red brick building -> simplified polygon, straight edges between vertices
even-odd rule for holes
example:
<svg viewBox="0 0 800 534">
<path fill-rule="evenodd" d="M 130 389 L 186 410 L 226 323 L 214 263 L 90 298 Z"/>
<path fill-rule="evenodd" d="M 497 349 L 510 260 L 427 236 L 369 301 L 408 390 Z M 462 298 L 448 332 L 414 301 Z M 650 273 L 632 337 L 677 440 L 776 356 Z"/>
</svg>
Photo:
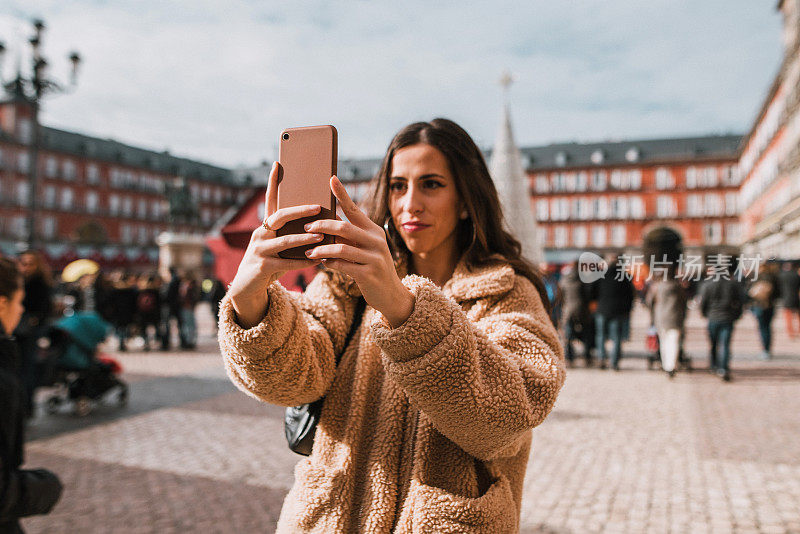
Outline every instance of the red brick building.
<svg viewBox="0 0 800 534">
<path fill-rule="evenodd" d="M 169 228 L 169 208 L 165 193 L 165 184 L 172 184 L 181 176 L 199 213 L 197 223 L 175 225 L 174 231 L 205 234 L 226 211 L 244 200 L 250 190 L 228 169 L 120 143 L 43 126 L 38 159 L 36 231 L 43 249 L 56 269 L 75 257 L 92 257 L 108 266 L 125 265 L 155 266 L 158 256 L 155 237 Z M 26 239 L 29 192 L 28 172 L 30 167 L 29 145 L 32 138 L 32 124 L 29 104 L 20 97 L 0 102 L 0 250 L 12 255 Z"/>
<path fill-rule="evenodd" d="M 520 149 L 530 178 L 531 203 L 542 234 L 546 261 L 560 263 L 570 261 L 586 250 L 601 252 L 613 250 L 634 254 L 642 248 L 644 236 L 653 229 L 666 226 L 678 232 L 682 237 L 687 253 L 702 254 L 717 251 L 733 251 L 739 239 L 738 198 L 739 177 L 736 167 L 740 136 L 730 135 L 672 139 L 642 140 L 596 143 L 568 143 Z"/>
<path fill-rule="evenodd" d="M 747 253 L 786 259 L 800 259 L 800 0 L 781 0 L 777 6 L 783 16 L 784 59 L 751 130 L 744 140 L 739 166 L 743 179 L 741 190 L 743 248 Z"/>
</svg>

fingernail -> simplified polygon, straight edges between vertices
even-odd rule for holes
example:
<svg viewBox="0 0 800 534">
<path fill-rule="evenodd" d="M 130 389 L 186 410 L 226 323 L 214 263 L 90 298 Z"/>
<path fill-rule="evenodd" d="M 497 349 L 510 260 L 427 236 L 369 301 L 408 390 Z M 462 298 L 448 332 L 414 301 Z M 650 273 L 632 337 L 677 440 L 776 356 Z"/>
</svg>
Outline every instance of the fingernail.
<svg viewBox="0 0 800 534">
<path fill-rule="evenodd" d="M 306 256 L 310 257 L 313 252 L 313 249 L 308 249 L 310 250 L 306 250 L 305 253 Z"/>
<path fill-rule="evenodd" d="M 323 234 L 315 234 L 314 237 L 315 239 L 320 240 L 324 237 Z"/>
<path fill-rule="evenodd" d="M 312 227 L 311 223 L 309 223 L 304 226 L 304 230 L 308 232 L 309 231 L 310 231 Z"/>
</svg>

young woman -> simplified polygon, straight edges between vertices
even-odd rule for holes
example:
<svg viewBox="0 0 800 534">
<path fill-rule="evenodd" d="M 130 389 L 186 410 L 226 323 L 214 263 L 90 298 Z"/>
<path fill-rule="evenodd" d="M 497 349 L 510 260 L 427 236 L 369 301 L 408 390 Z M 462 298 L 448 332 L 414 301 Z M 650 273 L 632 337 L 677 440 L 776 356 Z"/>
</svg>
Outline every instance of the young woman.
<svg viewBox="0 0 800 534">
<path fill-rule="evenodd" d="M 59 499 L 62 489 L 61 483 L 52 472 L 42 469 L 19 469 L 23 462 L 25 392 L 18 378 L 20 365 L 17 341 L 10 336 L 22 319 L 24 291 L 22 278 L 15 264 L 9 260 L 0 257 L 0 533 L 23 533 L 18 518 L 49 512 Z"/>
<path fill-rule="evenodd" d="M 276 237 L 276 230 L 291 220 L 318 213 L 320 206 L 301 206 L 276 210 L 278 166 L 273 167 L 267 191 L 267 218 L 255 232 L 221 307 L 219 340 L 230 378 L 244 391 L 267 402 L 289 406 L 325 398 L 311 456 L 295 466 L 295 485 L 285 500 L 277 532 L 517 532 L 523 483 L 531 442 L 531 431 L 551 410 L 564 379 L 563 350 L 549 316 L 544 287 L 534 268 L 520 256 L 520 244 L 503 229 L 501 205 L 481 152 L 464 130 L 449 120 L 439 119 L 406 127 L 390 143 L 365 213 L 350 199 L 340 181 L 332 176 L 330 186 L 348 220 L 321 220 L 308 224 L 306 234 Z M 321 262 L 326 267 L 300 296 L 292 295 L 275 281 L 283 272 Z M 323 233 L 336 236 L 337 244 L 316 246 L 308 254 L 309 260 L 283 260 L 276 255 L 283 249 L 319 242 Z M 361 296 L 368 303 L 361 324 L 347 347 L 343 346 Z M 337 368 L 335 354 L 343 353 Z"/>
</svg>

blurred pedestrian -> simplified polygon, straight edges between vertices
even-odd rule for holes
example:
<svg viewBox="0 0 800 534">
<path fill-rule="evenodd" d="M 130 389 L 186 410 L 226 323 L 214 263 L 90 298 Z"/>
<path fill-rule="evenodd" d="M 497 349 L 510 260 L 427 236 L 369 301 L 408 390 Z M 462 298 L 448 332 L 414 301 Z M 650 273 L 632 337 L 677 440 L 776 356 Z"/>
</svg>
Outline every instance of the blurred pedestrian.
<svg viewBox="0 0 800 534">
<path fill-rule="evenodd" d="M 672 263 L 667 267 L 666 272 L 656 276 L 649 286 L 645 299 L 645 303 L 651 311 L 651 321 L 658 334 L 658 345 L 662 368 L 672 379 L 675 375 L 677 363 L 683 347 L 684 335 L 684 326 L 687 310 L 688 299 L 685 291 L 681 283 L 676 277 L 676 264 Z"/>
<path fill-rule="evenodd" d="M 760 356 L 762 360 L 771 360 L 771 350 L 772 340 L 771 323 L 774 315 L 775 305 L 779 296 L 778 285 L 773 270 L 773 266 L 769 264 L 762 264 L 759 269 L 756 279 L 749 285 L 748 296 L 750 300 L 750 309 L 757 321 L 763 350 Z"/>
<path fill-rule="evenodd" d="M 0 533 L 23 533 L 19 518 L 49 513 L 59 500 L 63 487 L 57 476 L 47 469 L 21 469 L 24 462 L 24 444 L 26 391 L 18 377 L 20 361 L 19 346 L 10 334 L 15 330 L 23 314 L 23 301 L 24 291 L 22 279 L 16 265 L 8 259 L 0 259 Z"/>
<path fill-rule="evenodd" d="M 137 300 L 138 292 L 135 275 L 118 271 L 111 276 L 108 299 L 114 304 L 109 307 L 110 321 L 114 328 L 118 341 L 118 351 L 127 351 L 126 343 L 131 334 L 137 310 Z"/>
<path fill-rule="evenodd" d="M 200 299 L 200 288 L 194 273 L 190 272 L 181 279 L 179 289 L 179 300 L 181 321 L 180 328 L 180 336 L 181 348 L 188 349 L 192 349 L 196 348 L 197 340 L 197 330 L 195 312 L 196 306 Z"/>
<path fill-rule="evenodd" d="M 168 283 L 162 286 L 162 330 L 163 334 L 162 339 L 162 350 L 169 350 L 171 346 L 173 318 L 177 326 L 179 336 L 182 329 L 180 296 L 181 274 L 176 267 L 169 267 L 169 273 L 170 277 Z"/>
<path fill-rule="evenodd" d="M 741 317 L 745 300 L 742 283 L 730 279 L 730 273 L 732 269 L 729 265 L 728 272 L 723 274 L 719 272 L 713 273 L 713 278 L 705 280 L 699 290 L 700 308 L 702 315 L 708 319 L 708 333 L 710 341 L 709 368 L 725 381 L 731 381 L 730 364 L 731 355 L 730 348 L 735 322 Z"/>
<path fill-rule="evenodd" d="M 608 269 L 603 277 L 594 282 L 592 286 L 592 300 L 596 301 L 595 322 L 596 348 L 601 369 L 605 369 L 607 356 L 606 341 L 611 340 L 613 344 L 613 348 L 610 359 L 611 366 L 615 371 L 619 369 L 619 363 L 622 356 L 621 345 L 628 328 L 627 324 L 634 300 L 634 287 L 627 273 L 619 262 L 617 254 L 612 254 L 607 258 Z"/>
<path fill-rule="evenodd" d="M 594 344 L 593 338 L 594 334 L 593 318 L 589 308 L 589 303 L 591 299 L 591 286 L 581 281 L 579 275 L 579 262 L 575 261 L 572 265 L 566 268 L 566 272 L 562 274 L 559 284 L 559 289 L 562 296 L 562 303 L 560 325 L 564 340 L 565 355 L 569 366 L 574 363 L 575 357 L 573 341 L 577 340 L 581 343 L 583 351 L 583 358 L 588 368 L 592 363 L 591 348 Z"/>
<path fill-rule="evenodd" d="M 780 290 L 780 296 L 782 303 L 787 332 L 790 338 L 795 339 L 800 332 L 800 275 L 794 262 L 784 262 L 778 277 L 778 286 Z"/>
<path fill-rule="evenodd" d="M 163 335 L 160 330 L 162 328 L 161 313 L 162 304 L 161 299 L 160 277 L 154 273 L 142 274 L 139 279 L 136 306 L 136 313 L 138 328 L 144 343 L 144 350 L 148 351 L 152 348 L 151 341 L 154 343 Z"/>
<path fill-rule="evenodd" d="M 219 310 L 220 302 L 225 294 L 225 287 L 221 280 L 212 274 L 204 281 L 204 293 L 206 294 L 206 298 L 210 304 L 211 310 L 215 320 L 215 325 L 219 322 Z"/>
<path fill-rule="evenodd" d="M 23 303 L 25 310 L 19 324 L 14 331 L 14 335 L 20 345 L 21 357 L 21 363 L 20 370 L 22 383 L 25 390 L 25 413 L 30 417 L 34 415 L 34 395 L 38 380 L 37 373 L 37 340 L 47 327 L 47 323 L 51 315 L 53 304 L 52 290 L 53 286 L 51 271 L 42 254 L 37 251 L 27 251 L 20 254 L 18 261 L 19 270 L 23 277 L 25 297 Z"/>
</svg>

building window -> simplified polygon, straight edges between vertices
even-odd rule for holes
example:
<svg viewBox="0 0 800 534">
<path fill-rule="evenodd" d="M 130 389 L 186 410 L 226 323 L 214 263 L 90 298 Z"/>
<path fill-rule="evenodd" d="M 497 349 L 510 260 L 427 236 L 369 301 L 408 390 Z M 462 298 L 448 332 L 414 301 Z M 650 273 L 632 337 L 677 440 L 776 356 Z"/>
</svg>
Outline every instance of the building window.
<svg viewBox="0 0 800 534">
<path fill-rule="evenodd" d="M 70 160 L 65 160 L 63 163 L 63 175 L 65 180 L 69 180 L 71 181 L 76 179 L 77 175 L 77 170 L 76 166 L 74 162 Z"/>
<path fill-rule="evenodd" d="M 593 246 L 600 247 L 606 246 L 606 242 L 607 234 L 605 226 L 601 225 L 597 225 L 592 227 L 592 242 Z"/>
<path fill-rule="evenodd" d="M 140 226 L 138 229 L 138 243 L 141 244 L 146 244 L 148 241 L 148 230 L 146 226 Z"/>
<path fill-rule="evenodd" d="M 692 194 L 686 197 L 687 207 L 686 211 L 688 216 L 693 217 L 701 216 L 703 213 L 703 209 L 700 195 Z"/>
<path fill-rule="evenodd" d="M 722 214 L 723 210 L 722 202 L 720 196 L 716 194 L 706 194 L 704 199 L 705 203 L 705 214 L 712 216 L 718 216 Z"/>
<path fill-rule="evenodd" d="M 605 197 L 593 198 L 593 206 L 592 210 L 594 215 L 594 218 L 599 219 L 604 219 L 608 217 L 608 199 Z"/>
<path fill-rule="evenodd" d="M 122 212 L 123 216 L 130 217 L 133 212 L 133 200 L 129 197 L 125 197 L 122 201 Z"/>
<path fill-rule="evenodd" d="M 588 181 L 588 173 L 584 171 L 578 173 L 577 178 L 576 190 L 582 192 L 587 191 Z"/>
<path fill-rule="evenodd" d="M 132 240 L 132 229 L 130 225 L 126 224 L 121 224 L 120 229 L 121 241 L 126 244 L 130 244 Z"/>
<path fill-rule="evenodd" d="M 11 228 L 11 232 L 14 237 L 21 239 L 26 236 L 26 220 L 24 216 L 16 216 L 12 218 Z"/>
<path fill-rule="evenodd" d="M 17 182 L 16 192 L 17 200 L 18 205 L 23 206 L 27 206 L 29 201 L 29 190 L 28 183 L 24 181 Z"/>
<path fill-rule="evenodd" d="M 664 167 L 661 167 L 656 170 L 655 178 L 656 182 L 656 188 L 662 190 L 667 189 L 671 189 L 675 187 L 674 179 L 669 169 Z"/>
<path fill-rule="evenodd" d="M 99 200 L 97 193 L 93 191 L 88 191 L 85 198 L 86 208 L 89 213 L 96 213 L 98 208 Z"/>
<path fill-rule="evenodd" d="M 713 222 L 704 225 L 703 229 L 704 239 L 707 243 L 712 244 L 720 244 L 722 241 L 722 226 L 720 222 Z"/>
<path fill-rule="evenodd" d="M 626 244 L 627 235 L 626 234 L 626 229 L 625 225 L 614 225 L 612 228 L 612 236 L 611 238 L 613 246 L 618 247 L 624 247 Z"/>
<path fill-rule="evenodd" d="M 568 238 L 568 228 L 565 226 L 558 226 L 554 228 L 554 246 L 557 248 L 563 248 L 567 246 Z"/>
<path fill-rule="evenodd" d="M 536 210 L 537 220 L 542 221 L 548 221 L 548 201 L 545 199 L 538 199 L 536 202 Z"/>
<path fill-rule="evenodd" d="M 658 218 L 669 218 L 677 216 L 677 209 L 675 200 L 673 197 L 665 195 L 661 195 L 657 197 L 656 213 Z"/>
<path fill-rule="evenodd" d="M 641 189 L 641 185 L 642 175 L 641 170 L 637 169 L 629 171 L 629 179 L 630 181 L 629 188 L 633 190 L 637 190 Z"/>
<path fill-rule="evenodd" d="M 740 225 L 737 223 L 728 223 L 725 227 L 725 239 L 728 244 L 738 244 L 740 240 Z"/>
<path fill-rule="evenodd" d="M 578 201 L 578 218 L 581 220 L 586 220 L 591 218 L 591 204 L 589 199 L 583 198 L 579 198 Z"/>
<path fill-rule="evenodd" d="M 17 157 L 17 168 L 18 172 L 25 173 L 29 172 L 29 154 L 26 152 L 20 152 Z"/>
<path fill-rule="evenodd" d="M 137 214 L 138 218 L 142 219 L 146 219 L 147 215 L 147 204 L 146 200 L 142 199 L 138 200 L 137 210 Z"/>
<path fill-rule="evenodd" d="M 51 185 L 47 185 L 44 190 L 44 208 L 51 208 L 55 207 L 56 203 L 56 188 Z"/>
<path fill-rule="evenodd" d="M 628 217 L 628 203 L 626 198 L 621 196 L 611 198 L 611 214 L 612 218 L 620 219 L 624 219 Z"/>
<path fill-rule="evenodd" d="M 636 147 L 632 147 L 627 150 L 625 154 L 625 158 L 627 161 L 632 163 L 638 161 L 640 154 L 640 150 Z"/>
<path fill-rule="evenodd" d="M 586 226 L 576 226 L 573 231 L 573 243 L 575 247 L 586 247 L 588 243 L 588 232 Z"/>
<path fill-rule="evenodd" d="M 738 193 L 734 192 L 730 192 L 725 194 L 725 215 L 733 216 L 738 214 Z"/>
<path fill-rule="evenodd" d="M 33 129 L 31 120 L 26 118 L 21 118 L 18 122 L 18 129 L 19 137 L 22 143 L 28 144 L 32 141 L 32 137 Z"/>
<path fill-rule="evenodd" d="M 604 156 L 604 152 L 601 150 L 596 150 L 591 154 L 590 158 L 593 164 L 599 165 L 602 164 L 605 158 Z"/>
<path fill-rule="evenodd" d="M 156 220 L 160 218 L 161 216 L 161 202 L 157 201 L 151 204 L 151 212 L 152 218 Z"/>
<path fill-rule="evenodd" d="M 566 152 L 561 151 L 556 154 L 555 158 L 555 162 L 558 167 L 565 167 L 568 159 Z"/>
<path fill-rule="evenodd" d="M 602 191 L 606 189 L 606 185 L 607 175 L 605 171 L 597 171 L 592 173 L 592 189 L 596 191 Z"/>
<path fill-rule="evenodd" d="M 630 216 L 635 219 L 641 219 L 645 217 L 645 207 L 644 202 L 642 198 L 638 196 L 634 196 L 630 198 Z"/>
<path fill-rule="evenodd" d="M 718 175 L 716 167 L 706 167 L 703 171 L 703 177 L 701 185 L 705 187 L 716 187 L 718 183 Z"/>
<path fill-rule="evenodd" d="M 94 164 L 89 164 L 86 169 L 87 175 L 87 182 L 92 185 L 96 185 L 100 183 L 100 172 L 98 166 Z"/>
<path fill-rule="evenodd" d="M 693 166 L 691 166 L 686 169 L 686 188 L 696 188 L 698 185 L 698 174 L 697 169 Z"/>
<path fill-rule="evenodd" d="M 57 222 L 55 217 L 47 216 L 42 219 L 42 226 L 41 228 L 43 237 L 47 239 L 53 239 L 56 235 L 56 226 Z"/>
<path fill-rule="evenodd" d="M 120 196 L 113 194 L 109 196 L 109 211 L 110 215 L 115 216 L 119 214 L 120 208 Z"/>
<path fill-rule="evenodd" d="M 61 210 L 71 210 L 73 207 L 73 192 L 71 188 L 66 187 L 62 189 L 60 204 Z"/>
<path fill-rule="evenodd" d="M 546 175 L 542 174 L 538 174 L 535 179 L 535 193 L 549 193 L 549 183 Z"/>
<path fill-rule="evenodd" d="M 45 176 L 49 178 L 53 178 L 57 176 L 58 164 L 56 157 L 50 156 L 45 159 Z"/>
</svg>

